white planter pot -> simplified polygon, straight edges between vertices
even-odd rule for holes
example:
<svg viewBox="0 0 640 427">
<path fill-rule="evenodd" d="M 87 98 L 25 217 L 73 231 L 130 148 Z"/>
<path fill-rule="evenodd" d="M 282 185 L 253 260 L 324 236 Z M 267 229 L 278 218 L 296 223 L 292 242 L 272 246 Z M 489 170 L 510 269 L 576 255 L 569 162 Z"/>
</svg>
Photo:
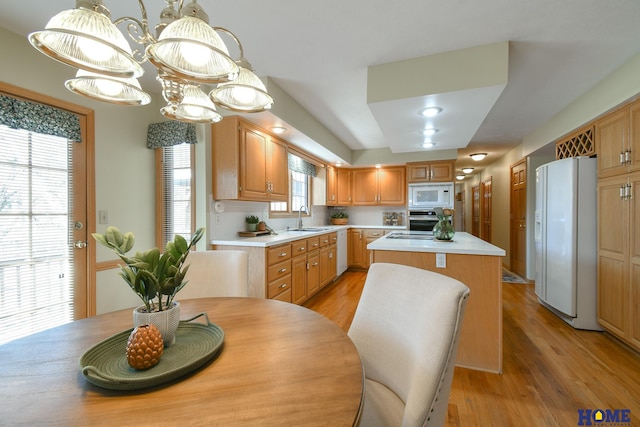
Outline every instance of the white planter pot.
<svg viewBox="0 0 640 427">
<path fill-rule="evenodd" d="M 151 312 L 151 313 L 146 312 L 146 308 L 144 305 L 140 306 L 133 310 L 133 318 L 134 328 L 141 325 L 152 324 L 158 328 L 162 335 L 165 347 L 172 346 L 176 341 L 176 332 L 179 325 L 180 315 L 180 302 L 174 301 L 171 308 L 168 310 Z"/>
</svg>

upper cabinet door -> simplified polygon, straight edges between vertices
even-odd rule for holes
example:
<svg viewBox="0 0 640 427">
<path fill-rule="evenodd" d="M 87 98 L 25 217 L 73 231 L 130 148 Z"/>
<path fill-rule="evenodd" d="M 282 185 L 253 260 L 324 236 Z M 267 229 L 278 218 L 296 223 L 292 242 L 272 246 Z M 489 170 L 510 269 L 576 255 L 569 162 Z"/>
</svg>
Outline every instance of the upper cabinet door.
<svg viewBox="0 0 640 427">
<path fill-rule="evenodd" d="M 629 149 L 629 108 L 624 108 L 611 114 L 596 122 L 595 127 L 595 137 L 597 146 L 598 158 L 598 177 L 601 178 L 626 173 L 628 168 L 625 162 L 625 155 L 629 157 L 629 154 L 625 154 Z"/>
<path fill-rule="evenodd" d="M 337 172 L 334 167 L 328 166 L 326 169 L 326 202 L 327 206 L 337 206 Z"/>
<path fill-rule="evenodd" d="M 274 138 L 270 138 L 267 162 L 267 196 L 269 200 L 276 201 L 286 201 L 288 197 L 288 152 L 286 143 Z"/>
<path fill-rule="evenodd" d="M 383 168 L 378 170 L 378 180 L 379 192 L 378 203 L 382 205 L 406 205 L 406 200 L 407 188 L 405 176 L 406 167 L 392 167 L 388 168 Z"/>
<path fill-rule="evenodd" d="M 336 175 L 336 180 L 337 206 L 348 206 L 352 204 L 352 197 L 351 190 L 352 192 L 351 178 L 351 171 L 347 169 L 338 169 Z"/>
<path fill-rule="evenodd" d="M 378 201 L 377 169 L 352 169 L 353 191 L 353 205 L 376 205 Z"/>
<path fill-rule="evenodd" d="M 411 183 L 428 182 L 451 182 L 454 178 L 454 160 L 446 161 L 411 163 L 407 164 L 407 171 L 408 177 L 407 181 Z"/>
<path fill-rule="evenodd" d="M 267 198 L 268 188 L 268 172 L 267 168 L 269 140 L 268 136 L 251 127 L 245 126 L 240 127 L 241 183 L 240 192 L 241 198 L 251 200 L 261 200 Z"/>
</svg>

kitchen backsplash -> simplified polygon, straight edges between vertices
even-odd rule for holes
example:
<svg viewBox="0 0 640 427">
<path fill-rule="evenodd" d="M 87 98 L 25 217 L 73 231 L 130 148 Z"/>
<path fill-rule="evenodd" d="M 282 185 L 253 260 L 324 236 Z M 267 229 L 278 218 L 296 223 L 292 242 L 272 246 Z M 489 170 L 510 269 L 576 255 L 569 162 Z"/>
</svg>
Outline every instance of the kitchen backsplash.
<svg viewBox="0 0 640 427">
<path fill-rule="evenodd" d="M 212 201 L 208 209 L 208 221 L 209 239 L 220 240 L 228 240 L 238 238 L 237 232 L 246 230 L 245 219 L 246 215 L 255 215 L 276 231 L 284 230 L 288 227 L 297 228 L 297 218 L 269 218 L 268 203 L 264 202 L 247 202 L 230 200 L 228 201 Z M 339 208 L 349 213 L 349 224 L 356 225 L 363 225 L 380 226 L 384 225 L 383 217 L 385 212 L 396 212 L 405 214 L 407 207 L 399 206 L 360 206 Z M 330 224 L 330 214 L 337 209 L 324 206 L 311 206 L 311 218 L 303 217 L 304 227 L 316 227 Z"/>
</svg>

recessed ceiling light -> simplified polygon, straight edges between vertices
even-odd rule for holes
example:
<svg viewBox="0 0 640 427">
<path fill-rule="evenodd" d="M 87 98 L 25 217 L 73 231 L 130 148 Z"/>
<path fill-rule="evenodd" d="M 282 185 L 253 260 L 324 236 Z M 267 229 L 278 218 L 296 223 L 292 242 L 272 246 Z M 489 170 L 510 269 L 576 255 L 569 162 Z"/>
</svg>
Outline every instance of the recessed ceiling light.
<svg viewBox="0 0 640 427">
<path fill-rule="evenodd" d="M 458 180 L 463 180 L 465 179 L 465 175 L 457 175 L 456 178 Z"/>
<path fill-rule="evenodd" d="M 462 171 L 463 173 L 468 174 L 472 172 L 473 172 L 474 168 L 463 168 Z"/>
<path fill-rule="evenodd" d="M 377 168 L 381 168 L 381 164 L 376 164 L 375 167 Z"/>
<path fill-rule="evenodd" d="M 284 133 L 287 129 L 285 127 L 279 126 L 274 126 L 270 129 L 276 134 L 280 134 Z"/>
<path fill-rule="evenodd" d="M 335 163 L 336 168 L 337 167 L 341 167 L 342 165 L 342 163 L 338 161 L 338 162 Z"/>
<path fill-rule="evenodd" d="M 435 144 L 435 143 L 429 141 L 425 141 L 422 145 L 423 148 L 431 148 L 436 145 Z"/>
<path fill-rule="evenodd" d="M 470 155 L 470 157 L 475 161 L 479 161 L 484 159 L 487 155 L 487 153 L 475 153 Z"/>
<path fill-rule="evenodd" d="M 431 128 L 427 128 L 423 130 L 423 135 L 427 136 L 431 136 L 438 132 L 438 129 Z"/>
<path fill-rule="evenodd" d="M 433 117 L 440 113 L 443 109 L 439 107 L 429 107 L 424 109 L 419 113 L 422 115 L 426 117 Z"/>
</svg>

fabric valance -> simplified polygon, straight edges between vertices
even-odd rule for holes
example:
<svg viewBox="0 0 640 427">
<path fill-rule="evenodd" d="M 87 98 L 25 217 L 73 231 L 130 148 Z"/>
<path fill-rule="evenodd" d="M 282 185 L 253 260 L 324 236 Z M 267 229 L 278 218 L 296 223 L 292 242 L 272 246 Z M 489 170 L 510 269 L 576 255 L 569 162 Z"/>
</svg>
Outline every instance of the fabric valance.
<svg viewBox="0 0 640 427">
<path fill-rule="evenodd" d="M 75 114 L 46 105 L 30 101 L 18 99 L 0 94 L 0 123 L 14 129 L 23 129 L 32 132 L 65 138 L 69 140 L 78 142 L 82 140 L 79 117 Z"/>
<path fill-rule="evenodd" d="M 288 156 L 288 169 L 297 172 L 302 173 L 316 178 L 316 166 L 313 164 L 293 154 L 289 153 Z"/>
<path fill-rule="evenodd" d="M 184 143 L 194 144 L 197 143 L 195 124 L 176 121 L 166 121 L 164 122 L 149 124 L 148 128 L 147 147 L 152 149 L 177 145 Z"/>
</svg>

